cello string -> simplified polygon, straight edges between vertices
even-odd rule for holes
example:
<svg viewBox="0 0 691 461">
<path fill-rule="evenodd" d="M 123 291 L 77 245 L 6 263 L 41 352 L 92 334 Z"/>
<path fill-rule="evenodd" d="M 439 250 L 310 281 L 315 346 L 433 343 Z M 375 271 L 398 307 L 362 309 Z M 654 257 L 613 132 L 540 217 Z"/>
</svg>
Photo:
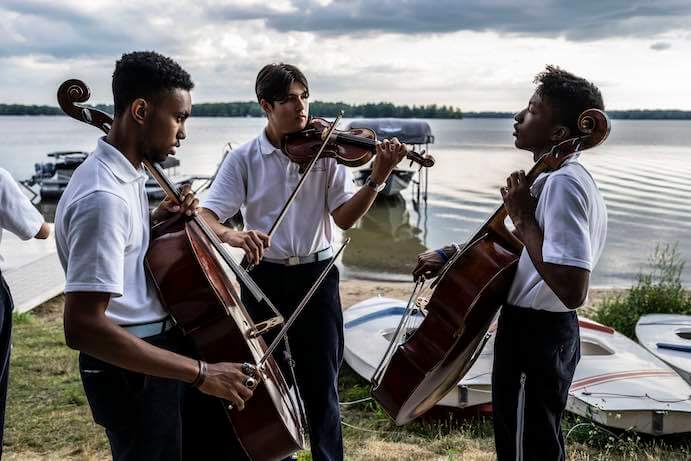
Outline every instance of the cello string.
<svg viewBox="0 0 691 461">
<path fill-rule="evenodd" d="M 293 382 L 294 393 L 288 392 L 290 398 L 293 403 L 299 410 L 303 428 L 308 426 L 306 419 L 306 414 L 304 409 L 303 402 L 299 387 L 297 384 L 297 379 L 295 371 L 295 362 L 292 355 L 287 334 L 284 336 L 285 352 Z"/>
<path fill-rule="evenodd" d="M 264 300 L 277 317 L 283 318 L 278 310 L 248 274 L 246 270 L 241 267 L 227 251 L 218 238 L 216 234 L 208 225 L 203 218 L 196 215 L 192 219 L 199 225 L 223 260 L 228 264 L 233 272 L 238 278 L 249 290 L 258 302 Z M 148 160 L 144 160 L 145 167 L 165 185 L 166 190 L 179 204 L 181 201 L 179 190 L 172 184 L 160 165 L 156 163 L 151 164 Z"/>
<path fill-rule="evenodd" d="M 395 332 L 384 355 L 380 361 L 371 379 L 371 381 L 375 386 L 379 384 L 379 380 L 388 367 L 391 358 L 397 346 L 401 336 L 401 331 L 406 327 L 406 320 L 412 311 L 411 306 L 416 295 L 424 286 L 424 278 L 417 280 L 409 298 L 406 308 Z"/>
<path fill-rule="evenodd" d="M 265 362 L 271 355 L 285 335 L 286 336 L 287 332 L 321 284 L 331 269 L 335 264 L 338 258 L 350 241 L 350 238 L 347 238 L 336 253 L 309 290 L 293 313 L 288 319 L 269 347 L 267 349 L 256 367 L 262 367 Z"/>
</svg>

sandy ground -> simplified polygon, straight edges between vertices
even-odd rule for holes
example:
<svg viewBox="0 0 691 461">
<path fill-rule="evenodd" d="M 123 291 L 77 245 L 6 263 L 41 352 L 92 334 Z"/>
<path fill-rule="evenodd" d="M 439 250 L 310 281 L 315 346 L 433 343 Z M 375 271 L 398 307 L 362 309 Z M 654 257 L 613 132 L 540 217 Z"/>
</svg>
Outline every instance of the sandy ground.
<svg viewBox="0 0 691 461">
<path fill-rule="evenodd" d="M 391 297 L 407 301 L 413 288 L 413 283 L 371 281 L 351 279 L 341 280 L 341 297 L 343 308 L 346 309 L 356 303 L 375 296 Z M 601 301 L 605 297 L 614 296 L 625 293 L 625 289 L 605 288 L 594 288 L 590 290 L 587 304 L 578 310 L 590 309 Z"/>
</svg>

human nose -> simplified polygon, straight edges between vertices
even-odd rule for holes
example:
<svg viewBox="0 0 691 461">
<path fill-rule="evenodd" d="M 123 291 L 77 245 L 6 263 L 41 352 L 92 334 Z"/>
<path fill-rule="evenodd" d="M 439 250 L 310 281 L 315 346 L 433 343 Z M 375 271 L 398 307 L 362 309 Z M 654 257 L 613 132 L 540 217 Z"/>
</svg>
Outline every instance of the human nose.
<svg viewBox="0 0 691 461">
<path fill-rule="evenodd" d="M 526 109 L 523 109 L 514 115 L 514 120 L 518 122 L 520 122 L 523 120 Z"/>
<path fill-rule="evenodd" d="M 186 131 L 184 122 L 180 124 L 177 135 L 177 139 L 182 140 L 186 139 Z"/>
</svg>

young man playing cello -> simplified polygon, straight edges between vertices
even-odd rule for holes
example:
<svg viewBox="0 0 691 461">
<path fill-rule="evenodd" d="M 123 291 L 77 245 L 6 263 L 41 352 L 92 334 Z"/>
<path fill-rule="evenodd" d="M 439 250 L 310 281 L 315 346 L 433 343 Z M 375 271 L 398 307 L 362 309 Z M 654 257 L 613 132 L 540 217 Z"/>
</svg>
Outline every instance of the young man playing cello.
<svg viewBox="0 0 691 461">
<path fill-rule="evenodd" d="M 79 359 L 82 382 L 95 421 L 105 428 L 114 460 L 174 460 L 182 458 L 181 415 L 182 396 L 189 382 L 205 393 L 229 401 L 240 410 L 253 392 L 243 384 L 246 378 L 240 364 L 222 363 L 209 364 L 180 355 L 187 347 L 163 308 L 145 271 L 144 260 L 149 244 L 150 215 L 145 187 L 147 176 L 142 167 L 143 159 L 159 162 L 172 155 L 185 137 L 185 122 L 190 115 L 192 82 L 188 73 L 172 60 L 153 52 L 136 52 L 122 55 L 113 73 L 114 119 L 110 133 L 99 140 L 96 149 L 75 171 L 57 207 L 55 225 L 58 253 L 66 275 L 64 325 L 66 341 L 69 346 L 80 351 Z M 188 188 L 182 191 L 183 203 L 178 207 L 166 198 L 151 216 L 153 221 L 159 221 L 178 213 L 194 214 L 199 203 Z"/>
<path fill-rule="evenodd" d="M 603 251 L 607 228 L 607 216 L 604 201 L 593 178 L 574 157 L 556 171 L 541 174 L 530 187 L 523 171 L 511 173 L 501 191 L 505 206 L 516 228 L 515 234 L 524 244 L 514 281 L 500 315 L 495 341 L 492 387 L 494 429 L 498 460 L 564 460 L 565 452 L 561 422 L 575 368 L 580 358 L 579 327 L 575 309 L 583 305 L 587 297 L 591 272 Z M 549 66 L 534 79 L 539 84 L 527 107 L 515 116 L 515 147 L 532 152 L 534 162 L 559 142 L 578 135 L 576 123 L 580 113 L 589 108 L 604 110 L 601 94 L 593 84 L 558 68 Z M 454 246 L 421 254 L 414 275 L 434 275 L 454 250 Z"/>
<path fill-rule="evenodd" d="M 392 170 L 405 157 L 405 146 L 395 140 L 385 141 L 378 146 L 372 174 L 367 184 L 355 192 L 350 172 L 332 158 L 319 159 L 271 240 L 267 233 L 299 179 L 298 165 L 291 162 L 279 148 L 284 135 L 302 130 L 308 122 L 309 89 L 307 80 L 300 70 L 289 64 L 270 64 L 261 69 L 257 77 L 255 90 L 259 102 L 267 117 L 267 126 L 256 138 L 238 147 L 226 157 L 203 204 L 202 214 L 223 241 L 245 250 L 247 261 L 257 265 L 250 274 L 287 319 L 332 257 L 333 223 L 346 230 L 366 213 Z M 303 399 L 308 422 L 312 458 L 319 461 L 344 459 L 337 387 L 338 371 L 342 360 L 343 331 L 338 272 L 334 267 L 289 332 L 289 344 L 295 364 L 297 384 Z M 220 225 L 242 208 L 247 231 L 234 231 Z M 270 315 L 243 291 L 243 300 L 255 320 L 261 320 Z"/>
</svg>

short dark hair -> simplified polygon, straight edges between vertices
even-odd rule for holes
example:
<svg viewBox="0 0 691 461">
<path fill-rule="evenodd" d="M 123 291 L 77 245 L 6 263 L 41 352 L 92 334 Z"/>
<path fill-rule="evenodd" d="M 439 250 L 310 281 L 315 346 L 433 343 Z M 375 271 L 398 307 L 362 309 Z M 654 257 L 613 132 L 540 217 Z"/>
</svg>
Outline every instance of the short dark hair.
<svg viewBox="0 0 691 461">
<path fill-rule="evenodd" d="M 547 65 L 546 70 L 536 75 L 534 82 L 540 84 L 536 90 L 554 110 L 560 122 L 569 129 L 572 135 L 578 134 L 577 120 L 580 114 L 585 110 L 592 108 L 604 110 L 604 102 L 599 89 L 592 83 L 585 79 L 576 76 L 556 66 Z"/>
<path fill-rule="evenodd" d="M 255 85 L 255 91 L 258 101 L 264 99 L 271 103 L 284 100 L 287 97 L 290 86 L 293 82 L 297 82 L 304 86 L 309 95 L 309 88 L 307 80 L 303 73 L 297 67 L 290 64 L 278 63 L 265 65 L 258 73 Z"/>
<path fill-rule="evenodd" d="M 152 51 L 139 51 L 124 54 L 116 63 L 112 81 L 112 88 L 114 99 L 114 113 L 117 117 L 137 98 L 151 99 L 159 95 L 163 92 L 175 89 L 183 89 L 189 91 L 195 86 L 190 76 L 180 65 L 173 60 Z"/>
</svg>

